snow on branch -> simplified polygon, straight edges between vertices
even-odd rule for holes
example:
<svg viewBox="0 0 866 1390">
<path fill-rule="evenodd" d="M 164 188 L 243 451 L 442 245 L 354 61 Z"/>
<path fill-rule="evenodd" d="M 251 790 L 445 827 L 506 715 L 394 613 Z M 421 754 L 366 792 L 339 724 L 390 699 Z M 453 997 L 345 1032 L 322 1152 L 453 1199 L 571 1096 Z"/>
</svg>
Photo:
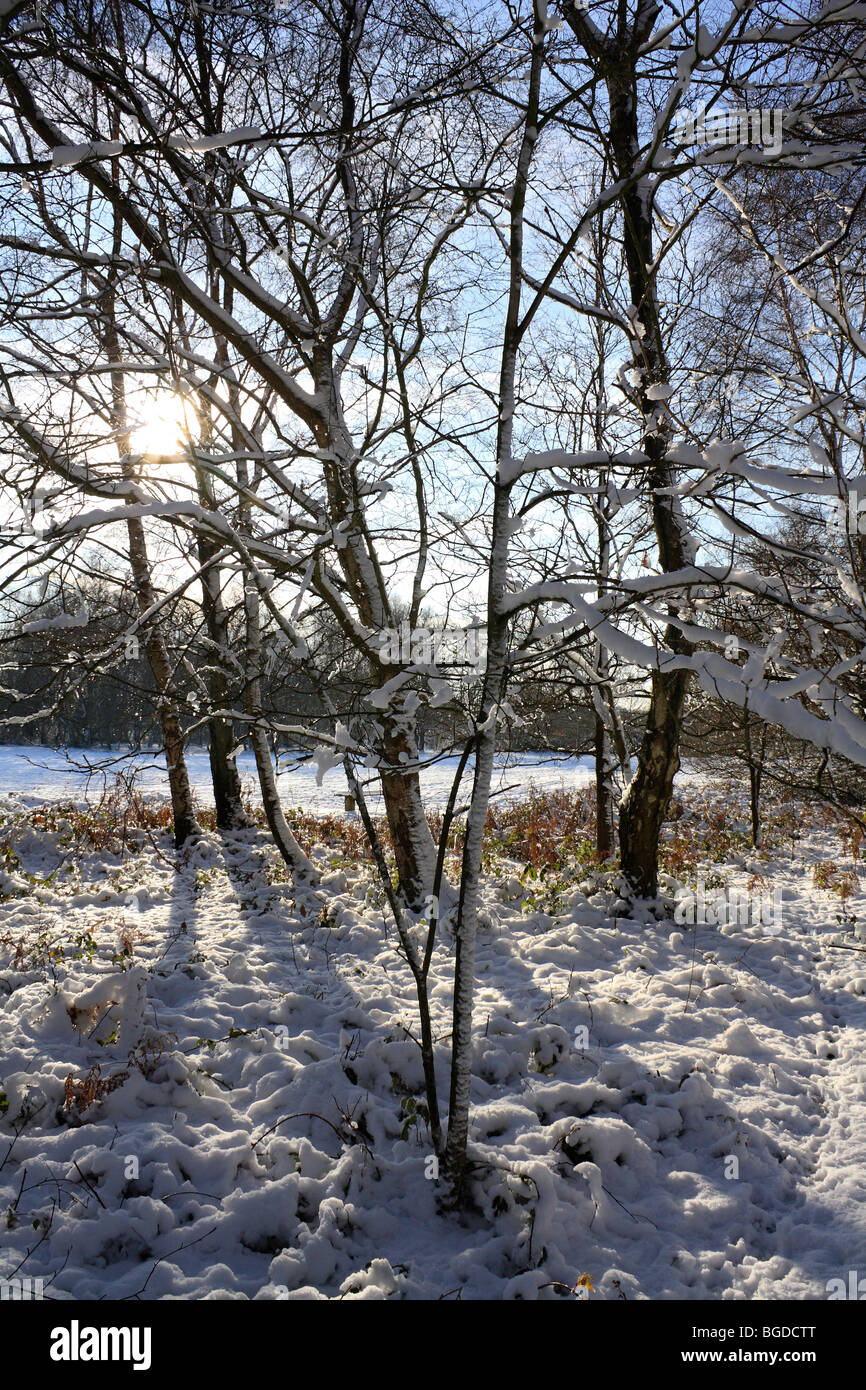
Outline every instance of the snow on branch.
<svg viewBox="0 0 866 1390">
<path fill-rule="evenodd" d="M 562 450 L 550 450 L 537 453 L 529 453 L 522 459 L 501 459 L 499 466 L 499 479 L 501 483 L 508 484 L 527 474 L 556 468 L 575 469 L 601 466 L 638 466 L 648 463 L 648 456 L 640 451 L 615 452 L 594 450 L 572 453 Z"/>
</svg>

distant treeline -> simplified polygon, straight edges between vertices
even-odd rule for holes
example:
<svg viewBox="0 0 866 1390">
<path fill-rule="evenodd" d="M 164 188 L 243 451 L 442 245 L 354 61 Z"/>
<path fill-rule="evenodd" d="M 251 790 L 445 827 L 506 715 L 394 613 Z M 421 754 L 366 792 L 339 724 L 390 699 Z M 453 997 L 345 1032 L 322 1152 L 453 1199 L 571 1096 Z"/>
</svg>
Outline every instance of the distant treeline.
<svg viewBox="0 0 866 1390">
<path fill-rule="evenodd" d="M 146 649 L 146 633 L 135 633 L 135 601 L 128 584 L 107 578 L 67 592 L 63 598 L 8 615 L 1 635 L 5 676 L 0 687 L 0 741 L 10 744 L 89 747 L 160 744 L 158 696 Z M 334 716 L 310 671 L 328 669 L 327 694 L 343 720 L 373 721 L 376 712 L 366 701 L 373 688 L 370 675 L 334 624 L 320 623 L 308 641 L 317 648 L 315 662 L 299 657 L 272 633 L 262 680 L 270 720 L 330 731 Z M 175 603 L 165 627 L 173 670 L 175 690 L 189 746 L 208 746 L 206 676 L 217 665 L 228 677 L 232 709 L 244 710 L 246 694 L 240 614 L 230 614 L 230 646 L 215 651 L 192 604 Z M 517 686 L 511 700 L 512 713 L 504 719 L 505 745 L 513 751 L 549 748 L 568 753 L 590 753 L 594 727 L 590 702 L 574 683 L 534 679 Z M 423 706 L 417 713 L 420 750 L 462 745 L 469 733 L 464 686 L 454 679 L 455 699 L 438 707 Z M 295 746 L 295 740 L 275 734 L 277 745 Z M 238 720 L 235 732 L 242 738 L 245 725 Z"/>
</svg>

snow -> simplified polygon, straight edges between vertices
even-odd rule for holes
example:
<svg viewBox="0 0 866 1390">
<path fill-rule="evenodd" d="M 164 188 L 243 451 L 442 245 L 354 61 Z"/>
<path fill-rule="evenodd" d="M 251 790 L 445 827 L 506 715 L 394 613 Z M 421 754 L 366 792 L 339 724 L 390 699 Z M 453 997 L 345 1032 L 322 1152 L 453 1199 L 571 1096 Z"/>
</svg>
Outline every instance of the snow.
<svg viewBox="0 0 866 1390">
<path fill-rule="evenodd" d="M 167 141 L 168 147 L 185 152 L 205 152 L 248 141 L 260 140 L 263 134 L 259 127 L 246 127 L 215 135 L 191 137 L 183 136 L 170 136 Z M 51 151 L 52 167 L 74 166 L 87 159 L 113 157 L 123 154 L 125 146 L 121 141 L 94 141 L 54 147 Z"/>
<path fill-rule="evenodd" d="M 0 745 L 0 791 L 11 792 L 31 804 L 50 799 L 87 796 L 97 803 L 104 787 L 114 779 L 114 766 L 99 770 L 104 764 L 125 756 L 124 767 L 133 766 L 139 770 L 139 784 L 144 791 L 167 793 L 168 785 L 161 753 L 131 755 L 105 749 L 68 749 L 69 760 L 93 768 L 88 792 L 88 772 L 74 768 L 61 751 L 45 747 Z M 307 751 L 286 756 L 286 765 L 277 774 L 277 783 L 284 807 L 299 806 L 318 815 L 332 813 L 349 791 L 342 767 L 343 752 L 324 745 L 316 751 L 312 762 L 296 764 L 311 757 Z M 512 800 L 524 793 L 529 779 L 541 789 L 584 786 L 595 776 L 591 760 L 540 753 L 510 755 L 500 759 L 492 790 L 508 787 L 507 797 Z M 443 757 L 420 771 L 424 801 L 432 810 L 445 808 L 458 762 L 458 757 Z M 208 750 L 191 748 L 186 751 L 190 781 L 201 804 L 212 805 L 213 797 Z M 255 801 L 259 800 L 254 755 L 246 748 L 237 758 L 237 766 Z M 373 811 L 382 809 L 375 780 L 365 793 Z M 469 789 L 473 764 L 471 759 L 464 786 Z M 420 755 L 429 760 L 433 754 Z"/>
<path fill-rule="evenodd" d="M 258 140 L 262 138 L 263 133 L 260 127 L 245 127 L 214 135 L 190 137 L 182 136 L 173 136 L 168 139 L 168 146 L 187 152 L 205 152 L 230 146 L 239 143 Z"/>
<path fill-rule="evenodd" d="M 557 449 L 534 453 L 528 453 L 524 459 L 514 458 L 502 459 L 499 464 L 499 478 L 502 483 L 507 484 L 526 474 L 554 468 L 576 469 L 581 468 L 594 468 L 600 465 L 614 466 L 623 465 L 636 465 L 647 462 L 647 455 L 639 451 L 618 452 L 587 450 L 576 453 Z"/>
<path fill-rule="evenodd" d="M 825 1299 L 829 1283 L 866 1263 L 863 1178 L 866 1123 L 865 972 L 856 949 L 840 950 L 832 896 L 810 886 L 814 863 L 839 856 L 839 845 L 818 822 L 760 866 L 785 901 L 782 935 L 739 923 L 677 931 L 672 920 L 631 920 L 617 914 L 615 883 L 577 882 L 558 906 L 520 903 L 529 890 L 516 861 L 485 881 L 478 946 L 470 1143 L 478 1214 L 463 1224 L 437 1215 L 427 1126 L 407 1100 L 422 1097 L 412 978 L 396 948 L 370 875 L 316 848 L 329 915 L 274 877 L 275 855 L 259 832 L 205 837 L 174 869 L 168 839 L 122 856 L 105 849 L 68 854 L 63 827 L 37 833 L 20 815 L 20 798 L 7 796 L 0 805 L 0 834 L 20 864 L 5 875 L 4 934 L 29 943 L 93 937 L 94 951 L 64 951 L 49 971 L 0 956 L 4 1021 L 0 1084 L 8 1106 L 0 1121 L 0 1209 L 19 1216 L 0 1231 L 3 1267 L 15 1267 L 32 1246 L 24 1272 L 46 1280 L 53 1298 L 430 1299 L 447 1294 L 476 1299 L 554 1299 L 588 1273 L 591 1299 Z M 436 1067 L 445 1083 L 453 943 L 445 930 L 432 966 Z M 67 1076 L 78 1083 L 98 1064 L 102 1081 L 124 1073 L 96 1105 L 65 1106 Z M 131 969 L 117 968 L 123 931 L 135 933 Z M 724 868 L 744 882 L 756 866 L 745 856 Z M 859 883 L 846 908 L 866 921 L 866 902 Z"/>
<path fill-rule="evenodd" d="M 85 605 L 77 614 L 63 613 L 49 619 L 36 620 L 21 625 L 21 632 L 29 634 L 63 628 L 87 627 L 89 620 L 89 612 Z"/>
<path fill-rule="evenodd" d="M 321 789 L 326 773 L 343 763 L 344 753 L 325 746 L 318 746 L 314 752 L 312 762 L 316 768 L 316 785 Z"/>
<path fill-rule="evenodd" d="M 124 148 L 122 142 L 112 141 L 96 141 L 96 142 L 59 146 L 52 149 L 51 156 L 53 167 L 59 167 L 75 165 L 86 159 L 96 157 L 100 158 L 116 156 L 122 153 Z"/>
</svg>

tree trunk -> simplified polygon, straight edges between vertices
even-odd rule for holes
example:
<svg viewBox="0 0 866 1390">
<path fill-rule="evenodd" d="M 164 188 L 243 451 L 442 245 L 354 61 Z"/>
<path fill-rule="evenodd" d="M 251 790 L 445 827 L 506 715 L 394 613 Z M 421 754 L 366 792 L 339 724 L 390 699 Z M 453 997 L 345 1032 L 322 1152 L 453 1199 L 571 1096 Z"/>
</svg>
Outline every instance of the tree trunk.
<svg viewBox="0 0 866 1390">
<path fill-rule="evenodd" d="M 286 820 L 282 809 L 265 724 L 253 722 L 250 727 L 250 736 L 255 758 L 264 810 L 270 831 L 281 856 L 297 880 L 315 882 L 318 877 L 315 867 L 296 840 Z M 247 707 L 254 720 L 262 718 L 261 704 L 260 681 L 256 676 L 249 682 L 247 694 Z"/>
<path fill-rule="evenodd" d="M 607 859 L 612 852 L 613 840 L 613 801 L 611 785 L 612 761 L 610 755 L 610 742 L 604 722 L 597 711 L 594 713 L 595 729 L 594 743 L 596 798 L 596 852 L 600 859 Z"/>
<path fill-rule="evenodd" d="M 595 728 L 594 742 L 596 793 L 596 853 L 601 860 L 607 858 L 612 854 L 614 819 L 613 757 L 607 715 L 615 727 L 613 693 L 610 686 L 608 652 L 597 640 L 595 668 L 599 683 L 592 688 Z M 604 592 L 609 578 L 610 558 L 609 507 L 600 500 L 597 518 L 599 593 Z M 597 414 L 596 446 L 601 447 L 603 440 L 603 430 Z M 605 696 L 609 703 L 606 709 Z"/>
<path fill-rule="evenodd" d="M 243 807 L 240 777 L 233 753 L 235 742 L 233 731 L 228 721 L 217 717 L 208 720 L 209 740 L 209 759 L 214 796 L 216 823 L 220 829 L 239 829 L 249 825 L 249 820 Z M 217 692 L 211 687 L 211 695 L 216 700 Z"/>
<path fill-rule="evenodd" d="M 314 883 L 319 878 L 315 867 L 296 840 L 286 820 L 282 809 L 267 737 L 267 727 L 263 717 L 262 649 L 259 593 L 253 575 L 246 574 L 244 580 L 244 602 L 246 625 L 246 708 L 252 719 L 250 734 L 266 818 L 274 841 L 284 861 L 290 868 L 296 881 Z M 238 464 L 238 472 L 244 491 L 248 485 L 245 461 Z M 243 499 L 240 509 L 244 524 L 249 527 L 249 503 Z"/>
<path fill-rule="evenodd" d="M 188 838 L 199 832 L 185 758 L 183 737 L 178 711 L 170 660 L 157 617 L 153 615 L 142 624 L 146 653 L 156 686 L 159 714 L 173 813 L 175 846 L 179 849 Z M 152 581 L 144 527 L 141 518 L 134 517 L 127 520 L 130 565 L 139 613 L 145 616 L 155 605 L 157 600 Z M 130 441 L 127 418 L 124 376 L 122 370 L 111 373 L 112 389 L 112 418 L 122 459 L 122 474 L 125 481 L 135 481 L 135 470 L 128 460 Z M 109 273 L 109 287 L 101 299 L 101 325 L 103 343 L 111 362 L 120 362 L 122 358 L 117 322 L 112 269 Z M 114 234 L 115 255 L 119 258 L 121 250 L 120 227 L 115 219 Z"/>
<path fill-rule="evenodd" d="M 760 788 L 761 780 L 760 769 L 754 765 L 750 765 L 749 771 L 750 781 L 751 840 L 752 848 L 756 849 L 760 847 L 761 839 L 760 796 Z"/>
<path fill-rule="evenodd" d="M 387 771 L 381 768 L 380 773 L 385 808 L 396 864 L 400 897 L 409 909 L 416 912 L 423 910 L 427 896 L 432 892 L 436 855 L 435 845 L 425 816 L 418 771 Z M 384 724 L 383 748 L 389 767 L 399 767 L 402 761 L 416 762 L 418 751 L 411 730 L 406 728 L 403 720 L 386 718 Z"/>
<path fill-rule="evenodd" d="M 669 366 L 662 338 L 655 279 L 650 270 L 653 259 L 652 197 L 650 184 L 646 178 L 625 192 L 622 201 L 624 245 L 630 290 L 641 332 L 634 335 L 635 367 L 641 371 L 641 408 L 644 419 L 643 449 L 649 460 L 646 474 L 660 565 L 664 572 L 676 571 L 686 563 L 687 547 L 683 517 L 676 499 L 661 492 L 674 483 L 673 470 L 666 460 L 671 425 L 664 406 L 648 397 L 648 387 L 668 382 Z M 679 767 L 680 729 L 690 673 L 682 670 L 668 671 L 652 671 L 650 702 L 636 770 L 621 805 L 619 831 L 622 869 L 638 896 L 653 898 L 657 895 L 658 849 L 661 827 L 669 807 L 675 775 Z M 633 84 L 610 64 L 606 76 L 610 105 L 611 141 L 619 179 L 632 177 L 640 144 Z M 692 646 L 672 622 L 664 630 L 664 646 L 673 653 L 691 654 Z"/>
<path fill-rule="evenodd" d="M 275 843 L 283 859 L 292 871 L 296 880 L 315 882 L 318 878 L 317 871 L 294 837 L 283 813 L 265 727 L 254 723 L 249 730 L 254 753 L 264 809 L 269 828 Z M 251 713 L 255 713 L 254 704 L 251 691 L 250 705 Z"/>
<path fill-rule="evenodd" d="M 760 758 L 755 755 L 752 738 L 748 709 L 747 708 L 744 729 L 744 743 L 749 774 L 750 796 L 751 844 L 754 849 L 760 848 L 761 839 L 760 795 L 763 769 L 763 759 L 765 732 L 762 730 L 762 745 Z"/>
<path fill-rule="evenodd" d="M 497 443 L 497 476 L 495 481 L 487 598 L 487 654 L 475 746 L 475 771 L 462 858 L 459 902 L 457 915 L 452 1036 L 452 1060 L 448 1128 L 445 1152 L 446 1204 L 454 1207 L 462 1202 L 468 1140 L 472 1067 L 472 1037 L 476 945 L 483 844 L 496 746 L 496 715 L 507 688 L 509 619 L 505 601 L 508 591 L 508 549 L 511 485 L 500 481 L 500 466 L 511 459 L 518 355 L 524 330 L 520 322 L 526 191 L 537 138 L 538 103 L 544 52 L 545 22 L 536 6 L 525 118 L 510 207 L 509 292 L 500 368 Z"/>
<path fill-rule="evenodd" d="M 653 672 L 650 709 L 638 757 L 638 767 L 620 804 L 619 833 L 622 870 L 639 896 L 653 898 L 657 896 L 658 851 L 661 828 L 670 803 L 674 778 L 679 766 L 679 732 L 689 672 L 679 672 L 667 677 Z"/>
<path fill-rule="evenodd" d="M 199 533 L 197 540 L 199 562 L 202 568 L 201 584 L 203 613 L 211 649 L 206 681 L 212 706 L 217 710 L 231 707 L 229 679 L 221 663 L 229 649 L 228 623 L 222 598 L 220 572 L 214 563 L 217 547 L 209 538 Z M 249 822 L 243 807 L 240 778 L 233 752 L 235 744 L 234 732 L 230 721 L 217 715 L 208 718 L 209 742 L 209 756 L 217 825 L 222 829 L 234 829 L 247 826 Z M 212 510 L 217 509 L 210 482 L 202 468 L 197 466 L 196 471 L 199 496 L 203 505 Z"/>
<path fill-rule="evenodd" d="M 183 736 L 179 717 L 170 661 L 165 643 L 157 621 L 150 617 L 143 625 L 145 649 L 157 690 L 158 707 L 173 813 L 175 846 L 180 848 L 189 837 L 197 834 L 200 828 L 195 816 L 192 790 L 185 758 Z M 152 582 L 143 524 L 140 518 L 130 518 L 127 522 L 130 565 L 133 577 L 137 604 L 142 615 L 146 614 L 158 600 Z"/>
</svg>

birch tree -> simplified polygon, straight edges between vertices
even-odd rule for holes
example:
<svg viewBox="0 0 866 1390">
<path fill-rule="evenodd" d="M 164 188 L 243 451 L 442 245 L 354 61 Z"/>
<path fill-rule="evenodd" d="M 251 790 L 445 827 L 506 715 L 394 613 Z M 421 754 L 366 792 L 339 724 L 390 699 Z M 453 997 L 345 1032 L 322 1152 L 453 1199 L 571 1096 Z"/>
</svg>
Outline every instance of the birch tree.
<svg viewBox="0 0 866 1390">
<path fill-rule="evenodd" d="M 425 461 L 432 439 L 423 435 L 412 376 L 425 334 L 424 310 L 438 260 L 471 208 L 460 178 L 460 139 L 439 155 L 438 177 L 448 171 L 456 197 L 454 213 L 442 222 L 439 183 L 432 183 L 416 120 L 420 98 L 393 97 L 420 52 L 407 22 L 403 52 L 391 42 L 394 68 L 377 87 L 367 62 L 384 31 L 363 4 L 320 8 L 308 33 L 284 17 L 234 16 L 132 4 L 85 15 L 63 6 L 46 13 L 43 29 L 0 58 L 8 98 L 31 147 L 27 159 L 11 159 L 6 168 L 54 181 L 60 168 L 125 228 L 124 270 L 183 306 L 196 345 L 203 329 L 224 339 L 233 360 L 255 376 L 253 401 L 270 391 L 275 397 L 265 467 L 272 493 L 291 513 L 301 546 L 270 546 L 269 559 L 328 605 L 367 661 L 377 688 L 402 675 L 381 658 L 381 634 L 392 626 L 392 598 L 368 515 L 371 502 L 386 495 L 388 470 L 408 479 L 417 537 L 412 611 L 421 606 L 428 555 Z M 376 758 L 403 898 L 417 906 L 431 886 L 435 853 L 420 798 L 413 710 L 398 699 L 381 702 Z M 82 117 L 71 94 L 97 86 L 125 119 L 119 142 L 95 110 Z M 317 97 L 274 79 L 283 54 L 316 70 Z M 202 285 L 195 265 L 203 254 L 220 286 Z M 231 200 L 215 208 L 214 159 L 223 173 L 218 188 Z M 115 178 L 116 159 L 135 170 L 135 177 Z M 369 408 L 357 409 L 354 392 L 370 389 Z M 288 476 L 281 457 L 299 473 L 311 468 L 302 482 Z M 247 123 L 226 132 L 226 116 L 236 114 Z M 442 75 L 441 52 L 429 64 L 432 78 Z M 230 368 L 215 364 L 214 378 L 225 382 Z M 188 358 L 183 369 L 189 381 L 195 374 Z M 264 87 L 251 79 L 267 72 Z"/>
</svg>

